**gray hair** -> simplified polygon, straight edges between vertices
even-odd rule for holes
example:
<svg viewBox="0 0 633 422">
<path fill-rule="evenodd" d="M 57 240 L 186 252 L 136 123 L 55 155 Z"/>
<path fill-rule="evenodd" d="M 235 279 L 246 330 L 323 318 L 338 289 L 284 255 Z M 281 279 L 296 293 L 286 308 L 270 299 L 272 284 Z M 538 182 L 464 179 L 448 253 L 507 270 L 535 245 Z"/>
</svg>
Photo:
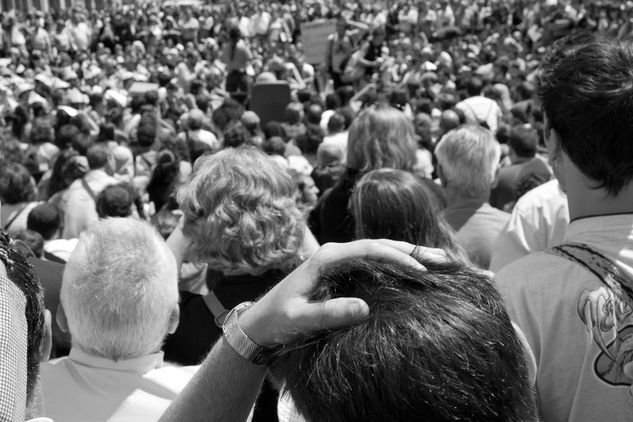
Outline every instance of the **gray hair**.
<svg viewBox="0 0 633 422">
<path fill-rule="evenodd" d="M 463 125 L 447 133 L 438 144 L 435 150 L 436 156 L 447 184 L 457 189 L 462 196 L 471 198 L 486 195 L 492 189 L 501 156 L 501 148 L 491 131 L 480 126 L 472 125 Z"/>
<path fill-rule="evenodd" d="M 81 237 L 65 268 L 61 290 L 61 302 L 65 311 L 73 346 L 89 354 L 113 360 L 130 359 L 156 352 L 160 349 L 167 333 L 171 314 L 178 305 L 177 268 L 175 258 L 154 228 L 145 222 L 128 218 L 110 218 L 94 223 Z"/>
</svg>

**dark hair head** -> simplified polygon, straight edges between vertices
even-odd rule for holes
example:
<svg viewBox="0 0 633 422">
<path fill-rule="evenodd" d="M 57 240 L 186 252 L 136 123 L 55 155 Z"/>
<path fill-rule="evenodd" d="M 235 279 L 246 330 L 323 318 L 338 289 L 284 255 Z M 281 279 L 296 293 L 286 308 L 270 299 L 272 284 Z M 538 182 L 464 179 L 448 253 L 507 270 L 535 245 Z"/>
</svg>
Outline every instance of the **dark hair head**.
<svg viewBox="0 0 633 422">
<path fill-rule="evenodd" d="M 633 179 L 633 122 L 633 43 L 629 41 L 616 41 L 592 38 L 566 40 L 558 44 L 544 62 L 538 82 L 538 91 L 550 129 L 554 129 L 559 134 L 562 149 L 580 170 L 583 174 L 599 183 L 596 187 L 605 189 L 612 195 L 616 195 Z"/>
<path fill-rule="evenodd" d="M 153 202 L 158 211 L 168 202 L 171 195 L 174 194 L 176 185 L 180 171 L 179 161 L 173 152 L 168 150 L 164 150 L 159 153 L 156 166 L 146 189 L 149 196 L 149 200 Z"/>
<path fill-rule="evenodd" d="M 277 136 L 272 136 L 272 137 L 265 139 L 262 144 L 262 149 L 266 154 L 271 155 L 277 155 L 284 156 L 286 149 L 286 145 L 284 141 L 281 137 Z"/>
<path fill-rule="evenodd" d="M 240 30 L 237 26 L 234 26 L 230 28 L 228 33 L 231 41 L 235 42 L 242 38 L 242 34 Z"/>
<path fill-rule="evenodd" d="M 406 89 L 401 88 L 399 89 L 394 89 L 389 95 L 389 103 L 391 106 L 403 111 L 409 101 L 409 95 Z"/>
<path fill-rule="evenodd" d="M 70 124 L 65 124 L 59 128 L 55 136 L 55 144 L 61 149 L 65 149 L 71 146 L 76 143 L 76 139 L 80 133 L 79 129 L 75 126 Z"/>
<path fill-rule="evenodd" d="M 323 110 L 322 106 L 319 104 L 312 104 L 307 108 L 306 117 L 306 122 L 309 124 L 313 124 L 317 125 L 320 124 L 322 114 Z"/>
<path fill-rule="evenodd" d="M 456 95 L 451 92 L 441 92 L 438 96 L 436 102 L 440 110 L 447 110 L 452 108 L 456 105 L 458 101 Z"/>
<path fill-rule="evenodd" d="M 81 131 L 72 139 L 71 147 L 77 151 L 82 155 L 86 155 L 88 150 L 93 143 L 93 137 L 88 134 L 82 133 Z"/>
<path fill-rule="evenodd" d="M 336 91 L 336 93 L 340 101 L 341 106 L 346 106 L 354 95 L 355 95 L 355 91 L 353 87 L 348 85 L 346 85 L 339 87 Z"/>
<path fill-rule="evenodd" d="M 88 169 L 87 163 L 85 157 L 80 157 L 78 152 L 72 149 L 68 149 L 60 152 L 56 158 L 53 167 L 48 189 L 48 195 L 51 196 L 58 192 L 67 188 L 74 181 L 84 176 Z"/>
<path fill-rule="evenodd" d="M 54 133 L 52 125 L 48 119 L 36 119 L 31 130 L 30 137 L 30 142 L 35 145 L 46 143 L 50 143 L 54 142 Z"/>
<path fill-rule="evenodd" d="M 457 244 L 452 231 L 439 212 L 440 207 L 434 194 L 414 175 L 405 171 L 389 169 L 381 169 L 369 172 L 360 179 L 353 190 L 349 206 L 354 217 L 356 238 L 361 239 L 377 239 L 384 238 L 444 249 L 454 258 L 465 260 L 467 255 Z"/>
<path fill-rule="evenodd" d="M 116 129 L 114 123 L 102 123 L 99 127 L 99 133 L 96 140 L 97 143 L 103 142 L 114 141 L 115 139 L 115 131 Z"/>
<path fill-rule="evenodd" d="M 2 203 L 9 204 L 16 204 L 24 202 L 30 202 L 34 200 L 36 194 L 34 181 L 30 173 L 23 165 L 16 163 L 6 163 L 0 171 L 0 196 Z"/>
<path fill-rule="evenodd" d="M 329 119 L 327 124 L 327 128 L 330 133 L 337 133 L 345 130 L 345 116 L 337 112 L 331 115 Z"/>
<path fill-rule="evenodd" d="M 48 203 L 44 203 L 33 208 L 30 212 L 27 219 L 27 228 L 38 233 L 46 240 L 50 240 L 56 234 L 59 229 L 61 221 L 59 213 L 56 207 Z"/>
<path fill-rule="evenodd" d="M 480 76 L 475 75 L 470 77 L 466 83 L 465 87 L 467 92 L 469 96 L 476 96 L 481 95 L 484 87 L 484 82 Z"/>
<path fill-rule="evenodd" d="M 303 108 L 304 110 L 303 104 L 299 103 L 289 103 L 286 107 L 284 113 L 284 121 L 291 124 L 296 124 L 300 123 L 303 116 Z"/>
<path fill-rule="evenodd" d="M 231 147 L 235 148 L 244 145 L 250 145 L 251 141 L 251 136 L 248 130 L 244 126 L 241 122 L 235 122 L 226 129 L 223 134 L 224 138 L 224 147 Z"/>
<path fill-rule="evenodd" d="M 93 170 L 102 168 L 106 166 L 108 159 L 109 153 L 109 149 L 107 145 L 101 144 L 95 144 L 90 147 L 87 152 L 86 157 L 88 162 L 89 168 Z"/>
<path fill-rule="evenodd" d="M 539 136 L 537 130 L 530 125 L 517 125 L 512 128 L 509 134 L 508 143 L 517 156 L 527 158 L 535 157 L 539 141 Z"/>
<path fill-rule="evenodd" d="M 310 300 L 319 301 L 340 297 L 355 297 L 363 299 L 369 305 L 370 315 L 366 320 L 354 326 L 312 334 L 277 349 L 271 358 L 270 372 L 275 380 L 284 384 L 299 413 L 308 421 L 411 421 L 415 420 L 452 421 L 456 420 L 513 422 L 533 420 L 536 414 L 523 349 L 505 310 L 502 299 L 488 277 L 457 263 L 438 264 L 423 262 L 428 271 L 367 260 L 347 260 L 329 267 L 320 274 L 318 283 L 309 296 Z"/>
<path fill-rule="evenodd" d="M 297 145 L 303 154 L 316 154 L 317 150 L 319 146 L 323 141 L 324 135 L 323 131 L 321 127 L 317 125 L 308 125 L 307 128 L 306 133 L 299 135 L 295 141 Z"/>
<path fill-rule="evenodd" d="M 335 93 L 331 93 L 325 96 L 325 108 L 329 110 L 334 110 L 338 109 L 341 105 L 341 101 L 339 96 Z"/>
<path fill-rule="evenodd" d="M 157 135 L 158 131 L 158 124 L 157 119 L 155 113 L 151 112 L 145 112 L 141 117 L 137 131 L 137 141 L 139 146 L 143 147 L 148 148 L 152 146 L 156 140 Z"/>
<path fill-rule="evenodd" d="M 285 131 L 280 123 L 276 121 L 269 121 L 264 125 L 263 130 L 265 137 L 268 139 L 275 136 L 280 137 L 285 141 L 286 137 Z"/>
<path fill-rule="evenodd" d="M 312 98 L 312 94 L 310 90 L 306 89 L 301 89 L 303 90 L 299 90 L 296 92 L 297 100 L 301 103 L 305 103 L 309 102 Z"/>
<path fill-rule="evenodd" d="M 100 218 L 113 217 L 129 217 L 132 213 L 132 207 L 135 201 L 135 193 L 133 187 L 125 183 L 119 184 L 106 187 L 97 197 L 96 202 L 96 210 Z"/>
</svg>

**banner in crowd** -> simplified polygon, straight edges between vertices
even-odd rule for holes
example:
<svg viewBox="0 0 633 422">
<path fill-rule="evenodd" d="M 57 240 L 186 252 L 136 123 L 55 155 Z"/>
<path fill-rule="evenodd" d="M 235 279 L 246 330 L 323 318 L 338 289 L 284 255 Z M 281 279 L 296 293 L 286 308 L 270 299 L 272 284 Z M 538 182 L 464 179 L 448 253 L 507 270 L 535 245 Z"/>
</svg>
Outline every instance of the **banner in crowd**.
<svg viewBox="0 0 633 422">
<path fill-rule="evenodd" d="M 303 49 L 306 62 L 310 64 L 321 64 L 325 63 L 328 47 L 328 36 L 336 31 L 336 21 L 332 19 L 328 20 L 318 20 L 301 24 L 301 29 Z"/>
</svg>

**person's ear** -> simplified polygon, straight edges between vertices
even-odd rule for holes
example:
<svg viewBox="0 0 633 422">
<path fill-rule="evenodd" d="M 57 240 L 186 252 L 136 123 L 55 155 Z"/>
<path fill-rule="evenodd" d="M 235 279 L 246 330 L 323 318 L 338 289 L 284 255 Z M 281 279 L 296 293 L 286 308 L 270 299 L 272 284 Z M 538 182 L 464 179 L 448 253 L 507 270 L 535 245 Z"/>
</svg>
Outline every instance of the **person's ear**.
<svg viewBox="0 0 633 422">
<path fill-rule="evenodd" d="M 548 153 L 548 157 L 550 161 L 555 159 L 560 154 L 561 144 L 561 138 L 559 133 L 552 127 L 549 119 L 545 116 L 544 138 Z"/>
<path fill-rule="evenodd" d="M 50 312 L 47 308 L 44 311 L 44 317 L 45 321 L 44 328 L 44 334 L 42 342 L 40 348 L 40 362 L 44 362 L 49 361 L 52 347 L 52 317 Z"/>
<path fill-rule="evenodd" d="M 69 332 L 67 318 L 61 302 L 60 302 L 57 309 L 56 316 L 56 321 L 58 325 L 62 332 L 67 333 Z"/>
<path fill-rule="evenodd" d="M 168 324 L 168 334 L 173 334 L 176 330 L 178 326 L 179 322 L 180 314 L 180 309 L 178 304 L 175 304 L 175 305 L 171 312 Z"/>
</svg>

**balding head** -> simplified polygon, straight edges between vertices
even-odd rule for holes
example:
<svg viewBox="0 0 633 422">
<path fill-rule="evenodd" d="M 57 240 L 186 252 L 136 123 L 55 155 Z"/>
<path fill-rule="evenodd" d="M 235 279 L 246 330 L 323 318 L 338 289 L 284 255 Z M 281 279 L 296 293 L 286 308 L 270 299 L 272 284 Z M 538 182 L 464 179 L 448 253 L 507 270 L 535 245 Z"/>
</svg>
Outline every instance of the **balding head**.
<svg viewBox="0 0 633 422">
<path fill-rule="evenodd" d="M 65 268 L 60 296 L 63 311 L 58 313 L 58 321 L 62 327 L 68 328 L 72 338 L 72 345 L 91 355 L 114 360 L 138 358 L 159 351 L 165 336 L 176 329 L 178 318 L 178 297 L 176 260 L 160 235 L 147 223 L 128 218 L 111 218 L 94 223 L 81 237 Z"/>
<path fill-rule="evenodd" d="M 442 134 L 446 133 L 451 130 L 457 128 L 460 124 L 460 116 L 454 110 L 450 109 L 442 112 L 440 119 L 440 129 Z"/>
<path fill-rule="evenodd" d="M 306 119 L 309 124 L 312 124 L 319 125 L 321 120 L 321 117 L 323 110 L 322 106 L 318 104 L 312 104 L 308 107 L 306 115 Z"/>
</svg>

